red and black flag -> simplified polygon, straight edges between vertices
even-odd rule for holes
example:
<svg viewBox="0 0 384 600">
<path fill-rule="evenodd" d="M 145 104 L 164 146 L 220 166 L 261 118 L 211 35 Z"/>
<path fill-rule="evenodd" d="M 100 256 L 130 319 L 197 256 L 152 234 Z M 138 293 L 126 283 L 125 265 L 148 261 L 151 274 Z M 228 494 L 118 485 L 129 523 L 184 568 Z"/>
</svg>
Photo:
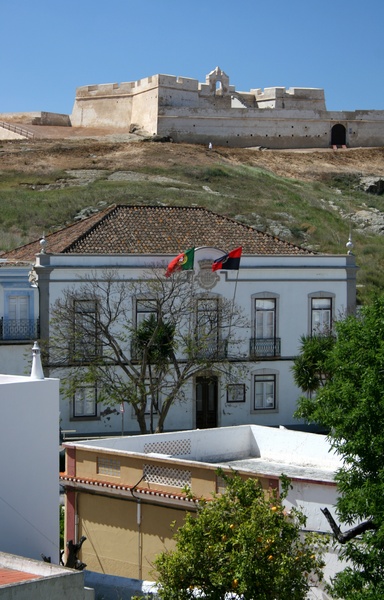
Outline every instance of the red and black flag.
<svg viewBox="0 0 384 600">
<path fill-rule="evenodd" d="M 231 251 L 225 255 L 215 260 L 212 265 L 212 271 L 221 270 L 238 270 L 239 268 L 242 251 L 242 246 Z"/>
</svg>

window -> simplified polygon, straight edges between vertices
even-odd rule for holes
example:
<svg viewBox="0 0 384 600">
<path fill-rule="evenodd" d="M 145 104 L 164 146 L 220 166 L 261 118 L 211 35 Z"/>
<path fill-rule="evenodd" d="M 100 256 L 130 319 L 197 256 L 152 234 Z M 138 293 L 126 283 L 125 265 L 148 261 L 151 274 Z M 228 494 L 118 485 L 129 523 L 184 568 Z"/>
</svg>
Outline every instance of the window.
<svg viewBox="0 0 384 600">
<path fill-rule="evenodd" d="M 91 386 L 85 386 L 76 389 L 74 396 L 73 405 L 73 418 L 78 418 L 97 417 L 97 398 L 96 389 Z"/>
<path fill-rule="evenodd" d="M 150 415 L 151 413 L 151 406 L 153 414 L 157 414 L 158 413 L 159 405 L 159 391 L 157 387 L 155 387 L 153 396 L 151 393 L 149 383 L 150 382 L 146 383 L 146 393 L 147 391 L 146 402 L 145 415 Z M 156 386 L 156 382 L 152 382 L 154 383 L 152 384 Z"/>
<path fill-rule="evenodd" d="M 157 316 L 158 312 L 158 302 L 154 299 L 136 299 L 136 328 L 145 320 L 149 318 L 153 315 Z"/>
<path fill-rule="evenodd" d="M 101 348 L 98 338 L 98 308 L 96 300 L 82 299 L 74 299 L 74 352 L 76 360 L 85 361 L 94 358 L 100 354 Z"/>
<path fill-rule="evenodd" d="M 276 311 L 276 299 L 261 299 L 255 298 L 255 337 L 258 339 L 266 339 L 275 337 Z"/>
<path fill-rule="evenodd" d="M 280 356 L 280 339 L 276 337 L 277 323 L 277 297 L 271 297 L 268 292 L 259 294 L 254 299 L 254 336 L 251 340 L 251 356 L 262 357 Z"/>
<path fill-rule="evenodd" d="M 146 402 L 144 414 L 147 416 L 151 415 L 151 407 L 152 409 L 152 414 L 157 415 L 159 411 L 160 407 L 160 402 L 159 398 L 160 394 L 157 385 L 157 380 L 153 380 L 153 395 L 151 392 L 150 384 L 149 380 L 145 380 L 145 395 L 146 393 L 145 402 Z M 133 407 L 131 413 L 134 418 L 135 413 Z M 139 390 L 137 387 L 137 399 L 139 399 Z"/>
<path fill-rule="evenodd" d="M 158 313 L 158 302 L 154 299 L 137 299 L 135 308 L 136 312 L 136 330 L 138 330 L 143 323 L 150 320 L 151 318 L 157 321 Z M 143 344 L 147 338 L 144 333 L 144 339 L 142 339 L 137 336 L 133 336 L 131 346 L 131 355 L 133 360 L 141 360 L 142 356 Z"/>
<path fill-rule="evenodd" d="M 272 374 L 261 374 L 254 376 L 254 410 L 269 409 L 276 409 L 276 375 Z"/>
<path fill-rule="evenodd" d="M 218 298 L 205 298 L 197 300 L 197 331 L 198 353 L 207 356 L 213 356 L 217 355 L 219 346 L 219 313 Z"/>
<path fill-rule="evenodd" d="M 11 292 L 7 291 L 5 294 L 5 313 L 1 325 L 3 339 L 22 340 L 35 339 L 38 333 L 37 328 L 37 321 L 30 317 L 33 312 L 33 298 L 30 292 Z"/>
<path fill-rule="evenodd" d="M 332 297 L 311 297 L 311 330 L 312 334 L 324 335 L 330 332 L 332 328 Z"/>
</svg>

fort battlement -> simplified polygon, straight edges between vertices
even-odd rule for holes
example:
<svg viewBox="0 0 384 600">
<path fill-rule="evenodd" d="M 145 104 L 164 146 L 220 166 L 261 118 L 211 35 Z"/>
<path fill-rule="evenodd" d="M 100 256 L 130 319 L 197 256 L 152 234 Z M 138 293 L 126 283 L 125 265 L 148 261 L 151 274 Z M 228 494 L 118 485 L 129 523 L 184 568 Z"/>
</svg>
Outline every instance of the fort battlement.
<svg viewBox="0 0 384 600">
<path fill-rule="evenodd" d="M 324 92 L 322 88 L 282 87 L 253 88 L 247 92 L 237 91 L 225 72 L 217 67 L 206 76 L 204 83 L 192 78 L 159 74 L 131 82 L 90 85 L 78 88 L 71 118 L 72 125 L 87 127 L 127 127 L 153 135 L 172 137 L 175 141 L 232 146 L 264 146 L 272 148 L 300 148 L 342 146 L 384 146 L 384 111 L 327 112 Z"/>
</svg>

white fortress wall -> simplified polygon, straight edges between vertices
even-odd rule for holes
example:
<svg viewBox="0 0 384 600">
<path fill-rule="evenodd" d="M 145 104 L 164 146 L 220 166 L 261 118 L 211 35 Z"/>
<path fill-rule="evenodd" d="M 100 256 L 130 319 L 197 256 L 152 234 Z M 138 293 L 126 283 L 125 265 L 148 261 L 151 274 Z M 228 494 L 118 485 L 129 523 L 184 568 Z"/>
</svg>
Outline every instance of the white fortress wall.
<svg viewBox="0 0 384 600">
<path fill-rule="evenodd" d="M 333 112 L 309 110 L 267 109 L 252 109 L 236 108 L 218 111 L 213 108 L 201 110 L 161 107 L 159 111 L 158 131 L 160 135 L 170 135 L 174 140 L 205 144 L 211 142 L 217 144 L 242 147 L 247 146 L 263 146 L 271 148 L 293 148 L 330 147 L 331 132 L 333 125 L 340 124 L 346 128 L 346 142 L 350 147 L 367 146 L 382 146 L 384 142 L 384 111 L 376 111 L 382 114 L 358 112 Z"/>
<path fill-rule="evenodd" d="M 129 127 L 131 120 L 132 98 L 132 91 L 136 83 L 116 83 L 84 86 L 77 89 L 75 101 L 71 117 L 72 126 L 81 127 L 120 127 L 125 128 Z"/>
<path fill-rule="evenodd" d="M 154 135 L 158 133 L 157 123 L 158 119 L 158 87 L 153 85 L 152 87 L 148 87 L 137 93 L 132 98 L 132 107 L 130 124 L 139 127 L 149 134 Z"/>
<path fill-rule="evenodd" d="M 207 143 L 211 142 L 216 144 L 242 147 L 247 146 L 264 146 L 272 148 L 307 147 L 328 147 L 330 136 L 330 124 L 328 119 L 320 118 L 311 111 L 301 112 L 298 119 L 296 110 L 292 115 L 289 111 L 237 109 L 221 111 L 219 117 L 214 109 L 199 111 L 195 109 L 189 111 L 180 109 L 168 110 L 164 108 L 159 112 L 159 123 L 158 130 L 160 135 L 169 135 L 176 141 L 189 141 L 193 143 Z"/>
<path fill-rule="evenodd" d="M 237 92 L 226 74 L 218 67 L 207 75 L 205 83 L 199 83 L 197 79 L 160 74 L 132 82 L 95 85 L 78 88 L 71 120 L 73 126 L 115 127 L 125 129 L 135 126 L 151 135 L 170 136 L 176 141 L 244 147 L 249 146 L 263 146 L 271 148 L 327 148 L 332 145 L 365 146 L 384 146 L 384 111 L 331 112 L 326 110 L 324 90 L 319 88 L 283 87 L 256 88 L 246 92 Z"/>
</svg>

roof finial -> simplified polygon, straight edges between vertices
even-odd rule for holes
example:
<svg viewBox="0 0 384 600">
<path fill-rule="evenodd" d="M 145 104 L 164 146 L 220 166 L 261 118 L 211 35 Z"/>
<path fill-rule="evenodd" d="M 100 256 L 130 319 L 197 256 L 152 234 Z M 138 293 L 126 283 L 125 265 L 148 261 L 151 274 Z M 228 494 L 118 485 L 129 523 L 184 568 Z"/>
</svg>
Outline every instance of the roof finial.
<svg viewBox="0 0 384 600">
<path fill-rule="evenodd" d="M 46 252 L 47 241 L 46 241 L 44 233 L 42 237 L 40 240 L 40 244 L 41 248 L 40 252 L 41 254 L 45 254 Z"/>
<path fill-rule="evenodd" d="M 354 246 L 353 242 L 352 241 L 352 236 L 350 232 L 349 235 L 348 242 L 346 243 L 347 253 L 349 255 L 353 254 L 352 253 L 352 250 Z"/>
<path fill-rule="evenodd" d="M 32 365 L 30 378 L 36 380 L 40 380 L 44 379 L 44 375 L 41 362 L 40 349 L 37 341 L 35 341 L 32 350 Z"/>
</svg>

